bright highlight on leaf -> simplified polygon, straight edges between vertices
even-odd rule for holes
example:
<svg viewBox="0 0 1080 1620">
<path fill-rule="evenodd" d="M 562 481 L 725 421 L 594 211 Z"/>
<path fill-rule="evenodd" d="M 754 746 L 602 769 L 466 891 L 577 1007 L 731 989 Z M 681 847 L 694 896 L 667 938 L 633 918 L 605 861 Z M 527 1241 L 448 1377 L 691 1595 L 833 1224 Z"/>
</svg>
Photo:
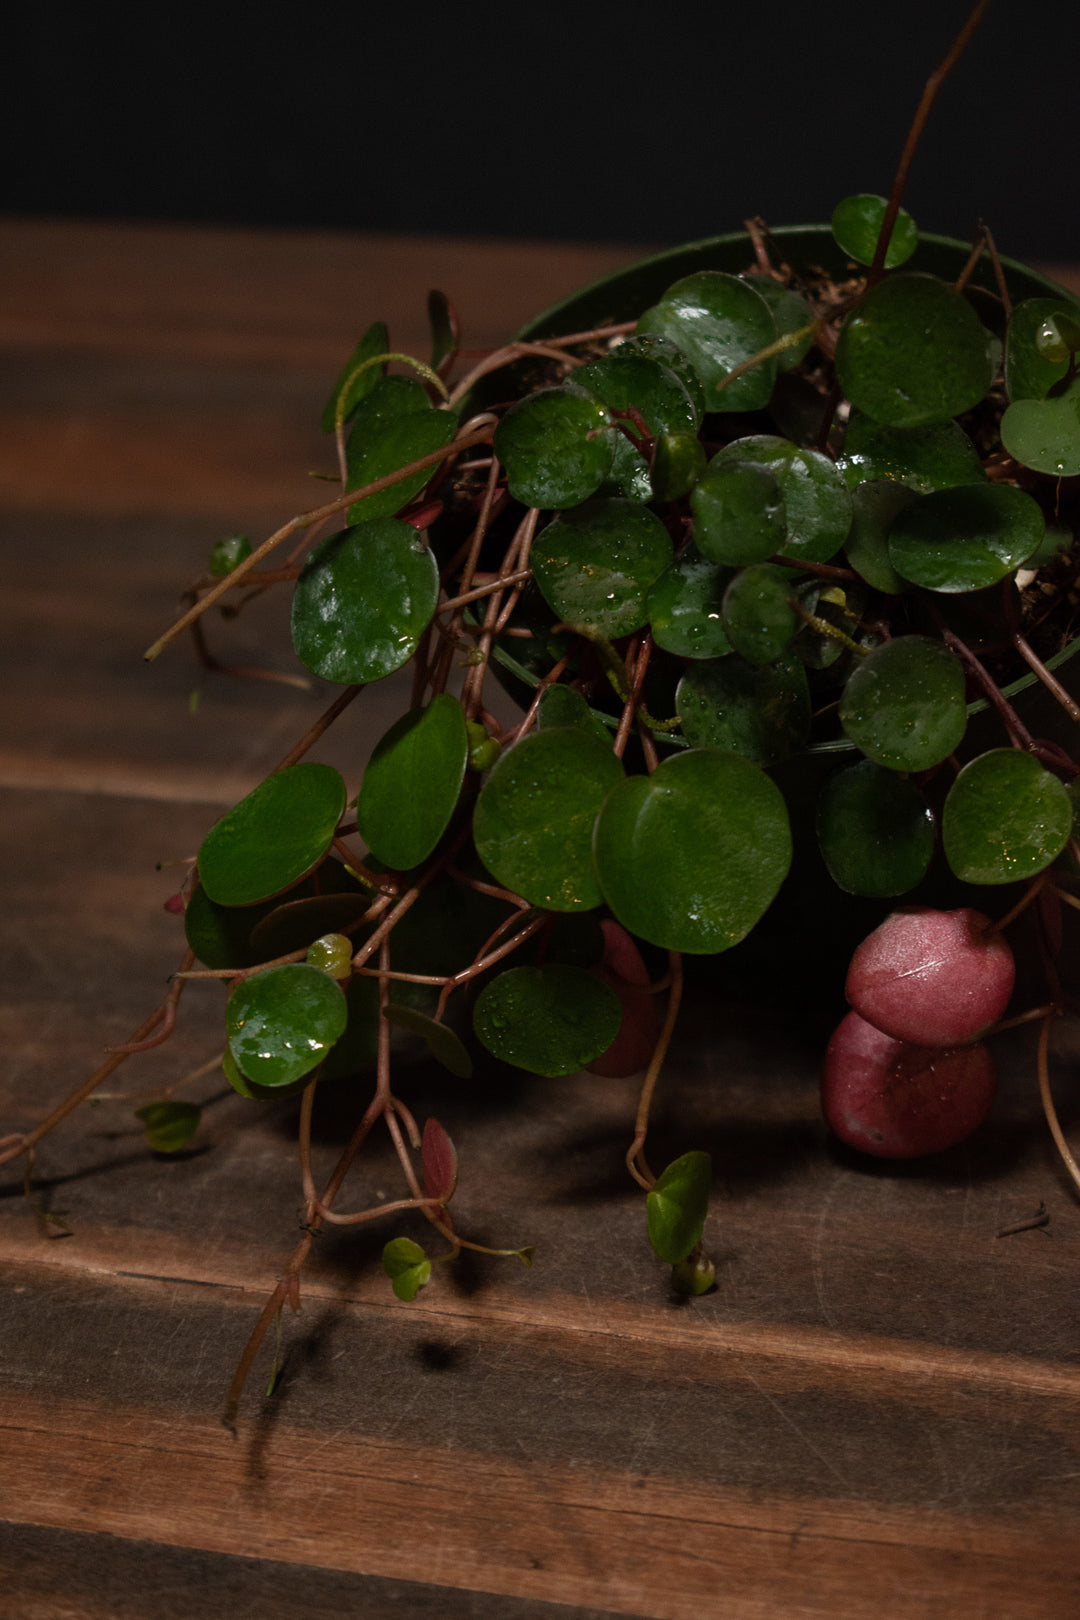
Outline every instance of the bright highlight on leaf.
<svg viewBox="0 0 1080 1620">
<path fill-rule="evenodd" d="M 302 962 L 269 968 L 242 981 L 230 997 L 225 1014 L 229 1051 L 242 1073 L 263 1087 L 285 1086 L 316 1069 L 346 1027 L 348 1012 L 345 996 L 335 981 L 320 969 Z"/>
</svg>

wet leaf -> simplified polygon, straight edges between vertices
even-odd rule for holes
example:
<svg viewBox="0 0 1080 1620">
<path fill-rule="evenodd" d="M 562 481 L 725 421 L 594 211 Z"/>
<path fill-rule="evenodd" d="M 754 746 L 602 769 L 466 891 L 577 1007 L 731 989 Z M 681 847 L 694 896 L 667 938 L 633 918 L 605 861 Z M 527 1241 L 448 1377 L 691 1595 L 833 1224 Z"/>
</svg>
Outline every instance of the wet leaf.
<svg viewBox="0 0 1080 1620">
<path fill-rule="evenodd" d="M 668 432 L 695 435 L 700 419 L 688 392 L 673 372 L 658 360 L 643 356 L 623 355 L 618 349 L 610 355 L 589 363 L 574 373 L 574 383 L 600 401 L 610 412 L 637 409 L 653 439 Z M 648 462 L 620 429 L 615 430 L 613 463 L 603 488 L 639 500 L 651 500 L 653 492 Z M 627 424 L 635 434 L 639 431 L 632 420 Z"/>
<path fill-rule="evenodd" d="M 428 1197 L 439 1199 L 444 1203 L 449 1201 L 455 1189 L 458 1175 L 458 1161 L 455 1147 L 447 1132 L 435 1118 L 429 1117 L 424 1126 L 421 1149 L 425 1192 Z"/>
<path fill-rule="evenodd" d="M 185 1147 L 194 1134 L 201 1120 L 201 1109 L 196 1105 L 181 1101 L 164 1100 L 153 1102 L 136 1110 L 136 1117 L 143 1122 L 146 1141 L 149 1148 L 156 1153 L 174 1153 Z"/>
<path fill-rule="evenodd" d="M 712 457 L 706 477 L 712 470 L 747 461 L 765 466 L 779 481 L 787 528 L 783 553 L 804 560 L 829 561 L 845 542 L 851 523 L 851 494 L 830 458 L 774 435 L 754 435 L 733 441 Z"/>
<path fill-rule="evenodd" d="M 753 666 L 734 653 L 725 657 L 692 665 L 685 673 L 676 692 L 676 706 L 685 738 L 691 747 L 715 747 L 733 751 L 761 766 L 771 766 L 807 745 L 810 734 L 810 693 L 805 669 L 799 659 L 788 653 L 769 665 Z"/>
<path fill-rule="evenodd" d="M 516 967 L 500 974 L 478 996 L 474 1011 L 474 1029 L 479 1040 L 494 1057 L 528 1071 L 551 1077 L 578 1072 L 608 1048 L 619 1032 L 622 1014 L 618 995 L 586 970 L 562 964 L 547 964 L 542 967 Z"/>
<path fill-rule="evenodd" d="M 887 206 L 887 198 L 872 194 L 857 194 L 845 198 L 834 209 L 832 220 L 833 236 L 843 252 L 860 264 L 869 266 L 873 264 Z M 884 261 L 886 270 L 892 270 L 910 258 L 918 244 L 918 233 L 913 219 L 906 210 L 900 209 L 891 234 Z"/>
<path fill-rule="evenodd" d="M 879 421 L 900 427 L 944 421 L 973 407 L 987 394 L 998 363 L 996 345 L 965 298 L 949 285 L 928 274 L 902 272 L 883 279 L 843 325 L 835 356 L 838 381 L 853 405 Z"/>
<path fill-rule="evenodd" d="M 386 1008 L 385 1015 L 388 1022 L 423 1038 L 433 1058 L 451 1073 L 460 1078 L 470 1078 L 473 1072 L 472 1058 L 458 1036 L 448 1026 L 429 1017 L 412 1007 L 391 1002 Z"/>
<path fill-rule="evenodd" d="M 646 1199 L 648 1236 L 653 1252 L 662 1260 L 674 1265 L 683 1261 L 700 1241 L 707 1213 L 712 1171 L 710 1154 L 702 1151 L 693 1151 L 672 1162 L 660 1175 Z"/>
<path fill-rule="evenodd" d="M 538 906 L 555 911 L 584 910 L 599 905 L 602 899 L 592 867 L 591 843 L 596 814 L 613 785 L 622 778 L 622 766 L 607 743 L 577 727 L 543 729 L 531 734 L 504 754 L 483 785 L 474 812 L 474 837 L 477 853 L 499 883 Z"/>
<path fill-rule="evenodd" d="M 469 749 L 464 715 L 457 698 L 445 693 L 435 696 L 424 710 L 412 710 L 396 722 L 377 744 L 363 777 L 357 803 L 358 831 L 379 860 L 392 870 L 406 871 L 420 864 L 435 848 L 450 822 L 461 790 Z"/>
<path fill-rule="evenodd" d="M 574 507 L 595 493 L 611 468 L 615 450 L 615 430 L 606 409 L 589 395 L 570 386 L 538 390 L 513 406 L 501 419 L 494 433 L 494 452 L 506 470 L 510 494 L 523 505 L 549 509 Z"/>
<path fill-rule="evenodd" d="M 561 515 L 546 526 L 533 543 L 531 558 L 537 585 L 558 619 L 593 629 L 612 639 L 633 632 L 646 622 L 648 594 L 653 584 L 673 559 L 673 545 L 665 526 L 654 513 L 632 500 L 616 497 L 591 500 Z"/>
<path fill-rule="evenodd" d="M 869 480 L 891 479 L 908 486 L 919 493 L 985 481 L 985 470 L 977 448 L 960 426 L 952 421 L 913 427 L 892 427 L 853 411 L 845 438 L 844 453 L 836 465 L 850 488 Z"/>
<path fill-rule="evenodd" d="M 898 515 L 916 498 L 915 492 L 905 484 L 887 479 L 875 479 L 858 485 L 852 492 L 853 518 L 845 549 L 848 563 L 873 588 L 889 594 L 898 594 L 906 588 L 905 581 L 898 575 L 889 558 L 888 543 L 889 532 Z"/>
<path fill-rule="evenodd" d="M 846 892 L 873 898 L 886 898 L 906 893 L 920 882 L 928 868 L 934 851 L 934 819 L 916 783 L 866 759 L 835 774 L 825 783 L 818 801 L 817 834 L 823 857 L 834 881 Z"/>
<path fill-rule="evenodd" d="M 867 757 L 894 771 L 923 771 L 951 755 L 965 733 L 967 719 L 963 668 L 954 654 L 942 644 L 921 636 L 903 635 L 877 646 L 854 668 L 840 700 L 839 713 L 846 734 Z"/>
<path fill-rule="evenodd" d="M 614 352 L 623 357 L 642 356 L 657 360 L 675 374 L 686 390 L 692 402 L 698 422 L 706 411 L 705 392 L 701 380 L 689 357 L 676 344 L 658 333 L 639 333 L 622 338 Z"/>
<path fill-rule="evenodd" d="M 916 584 L 943 593 L 972 592 L 994 584 L 1016 570 L 1036 550 L 1044 534 L 1044 519 L 1039 505 L 1030 495 L 1009 485 L 985 483 L 942 490 L 918 498 L 898 513 L 889 532 L 888 555 L 896 573 Z"/>
<path fill-rule="evenodd" d="M 699 552 L 713 563 L 734 567 L 762 562 L 783 549 L 787 532 L 786 513 L 779 480 L 769 467 L 752 461 L 713 460 L 690 493 L 690 505 L 694 520 L 694 540 Z"/>
<path fill-rule="evenodd" d="M 388 517 L 345 529 L 321 542 L 305 565 L 295 588 L 292 611 L 292 634 L 297 655 L 311 672 L 333 682 L 362 683 L 377 680 L 401 667 L 411 657 L 435 611 L 439 590 L 437 563 L 425 541 L 411 525 Z"/>
<path fill-rule="evenodd" d="M 339 986 L 324 972 L 303 962 L 267 968 L 242 981 L 231 994 L 226 1011 L 227 1046 L 236 1064 L 247 1077 L 263 1087 L 286 1086 L 315 1069 L 346 1029 L 347 1001 Z"/>
<path fill-rule="evenodd" d="M 1042 400 L 1020 399 L 1009 405 L 1001 420 L 1001 439 L 1006 450 L 1022 465 L 1054 477 L 1072 477 L 1080 472 L 1080 377 L 1077 377 L 1064 394 Z"/>
<path fill-rule="evenodd" d="M 720 657 L 731 649 L 722 621 L 723 594 L 732 577 L 732 572 L 706 560 L 692 544 L 684 548 L 651 588 L 647 602 L 647 612 L 654 640 L 659 647 L 678 656 L 699 659 Z"/>
<path fill-rule="evenodd" d="M 1009 747 L 983 753 L 964 767 L 948 793 L 942 816 L 942 842 L 952 872 L 966 882 L 994 885 L 1029 879 L 1050 865 L 1064 849 L 1072 830 L 1072 806 L 1068 791 L 1061 780 L 1041 766 L 1035 756 Z"/>
<path fill-rule="evenodd" d="M 768 404 L 777 372 L 777 360 L 770 359 L 746 373 L 725 389 L 719 385 L 735 367 L 777 340 L 777 327 L 767 302 L 748 282 L 719 271 L 703 269 L 675 283 L 638 321 L 638 334 L 657 334 L 674 343 L 691 361 L 704 387 L 706 411 L 728 412 L 762 409 Z"/>
<path fill-rule="evenodd" d="M 778 658 L 791 641 L 801 622 L 790 602 L 795 593 L 788 576 L 780 569 L 770 564 L 761 563 L 740 570 L 727 586 L 722 605 L 722 623 L 731 645 L 745 659 L 752 664 L 767 664 Z"/>
<path fill-rule="evenodd" d="M 1040 351 L 1039 342 L 1040 335 L 1049 331 L 1054 316 L 1059 313 L 1075 319 L 1078 311 L 1059 299 L 1039 297 L 1026 300 L 1015 306 L 1008 326 L 1005 349 L 1005 385 L 1010 401 L 1044 399 L 1052 386 L 1064 379 L 1068 370 L 1068 350 L 1058 358 L 1050 358 Z"/>
<path fill-rule="evenodd" d="M 412 1302 L 423 1287 L 431 1280 L 431 1263 L 422 1247 L 409 1239 L 403 1237 L 392 1240 L 385 1245 L 382 1254 L 382 1263 L 384 1271 L 391 1281 L 394 1294 L 404 1302 Z"/>
<path fill-rule="evenodd" d="M 223 906 L 246 906 L 273 896 L 296 884 L 321 861 L 329 849 L 345 805 L 345 785 L 339 773 L 327 764 L 304 762 L 272 774 L 215 824 L 204 840 L 197 855 L 200 880 L 208 898 Z"/>
<path fill-rule="evenodd" d="M 790 830 L 784 800 L 773 782 L 754 764 L 734 753 L 702 748 L 670 757 L 649 777 L 630 777 L 616 785 L 603 805 L 594 837 L 594 859 L 604 897 L 617 919 L 635 936 L 667 949 L 703 954 L 725 950 L 744 937 L 767 909 L 787 873 L 791 856 Z"/>
<path fill-rule="evenodd" d="M 389 351 L 389 334 L 384 322 L 375 322 L 367 329 L 346 362 L 334 385 L 323 411 L 320 425 L 324 433 L 334 433 L 339 401 L 345 391 L 343 417 L 347 422 L 362 399 L 373 390 L 385 371 L 385 367 L 371 365 L 357 371 L 365 362 Z"/>
</svg>

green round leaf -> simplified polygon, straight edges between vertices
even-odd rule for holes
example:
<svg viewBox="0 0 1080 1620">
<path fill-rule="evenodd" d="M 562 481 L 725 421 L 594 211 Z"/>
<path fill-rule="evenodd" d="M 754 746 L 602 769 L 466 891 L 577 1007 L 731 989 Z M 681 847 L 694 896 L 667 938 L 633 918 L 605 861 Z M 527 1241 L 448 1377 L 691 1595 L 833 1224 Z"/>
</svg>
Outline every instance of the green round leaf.
<svg viewBox="0 0 1080 1620">
<path fill-rule="evenodd" d="M 586 732 L 596 737 L 610 749 L 613 734 L 606 729 L 601 720 L 594 714 L 584 696 L 574 688 L 563 684 L 555 684 L 546 688 L 541 697 L 537 717 L 537 723 L 540 730 L 569 726 Z"/>
<path fill-rule="evenodd" d="M 326 680 L 347 683 L 373 682 L 401 667 L 412 656 L 437 604 L 439 584 L 437 562 L 421 535 L 410 524 L 387 518 L 359 524 L 329 537 L 318 546 L 305 565 L 296 586 L 292 609 L 292 636 L 297 655 L 309 670 Z"/>
<path fill-rule="evenodd" d="M 889 532 L 888 556 L 897 574 L 914 583 L 942 593 L 972 592 L 994 584 L 1016 570 L 1037 549 L 1046 527 L 1040 506 L 1030 495 L 1009 485 L 985 483 L 961 486 L 921 496 L 898 513 Z"/>
<path fill-rule="evenodd" d="M 620 350 L 586 365 L 574 373 L 574 385 L 587 391 L 611 411 L 638 410 L 652 438 L 669 433 L 688 434 L 694 443 L 700 417 L 685 387 L 671 370 L 656 359 L 640 355 L 625 355 Z M 651 500 L 653 491 L 648 462 L 618 427 L 615 432 L 613 464 L 604 488 L 640 500 Z M 636 433 L 640 432 L 631 418 L 628 426 Z"/>
<path fill-rule="evenodd" d="M 669 339 L 688 356 L 704 386 L 706 411 L 726 412 L 762 409 L 768 404 L 777 372 L 776 358 L 761 363 L 724 389 L 723 381 L 736 366 L 777 340 L 776 322 L 766 301 L 748 282 L 716 270 L 702 270 L 675 283 L 654 306 L 640 317 L 637 329 L 640 334 L 654 333 Z"/>
<path fill-rule="evenodd" d="M 1072 832 L 1072 805 L 1066 786 L 1032 755 L 1004 747 L 980 755 L 964 767 L 947 795 L 942 818 L 942 841 L 947 860 L 955 875 L 967 882 L 994 885 L 1029 879 L 1050 865 L 1063 850 Z"/>
<path fill-rule="evenodd" d="M 835 774 L 825 783 L 818 801 L 817 834 L 824 860 L 836 884 L 846 892 L 873 898 L 886 898 L 906 893 L 920 882 L 927 870 L 934 851 L 934 817 L 914 782 L 866 759 Z"/>
<path fill-rule="evenodd" d="M 258 1085 L 269 1087 L 288 1085 L 317 1067 L 347 1027 L 347 1000 L 338 985 L 323 971 L 302 962 L 269 968 L 242 981 L 230 996 L 226 1011 L 227 1047 L 240 1070 Z"/>
<path fill-rule="evenodd" d="M 359 832 L 377 858 L 392 870 L 406 871 L 420 864 L 435 848 L 446 829 L 458 800 L 470 749 L 464 715 L 457 698 L 445 693 L 435 696 L 426 709 L 409 711 L 379 741 L 365 770 L 357 802 L 357 823 Z"/>
<path fill-rule="evenodd" d="M 594 839 L 594 857 L 603 895 L 618 920 L 634 935 L 664 948 L 700 954 L 722 951 L 737 943 L 750 931 L 773 899 L 787 873 L 791 856 L 790 830 L 784 800 L 773 782 L 755 765 L 735 753 L 706 749 L 689 751 L 666 759 L 650 777 L 631 777 L 616 785 L 601 810 Z"/>
<path fill-rule="evenodd" d="M 678 656 L 692 658 L 712 658 L 721 656 L 731 649 L 722 621 L 723 594 L 732 576 L 730 571 L 704 559 L 692 544 L 687 546 L 656 581 L 649 593 L 647 611 L 654 640 L 659 647 Z"/>
<path fill-rule="evenodd" d="M 382 1256 L 383 1270 L 391 1280 L 394 1295 L 405 1302 L 412 1302 L 420 1291 L 431 1279 L 431 1263 L 422 1247 L 408 1238 L 397 1238 L 384 1245 Z"/>
<path fill-rule="evenodd" d="M 766 275 L 753 274 L 743 277 L 765 301 L 773 314 L 779 337 L 802 330 L 813 322 L 814 315 L 803 297 Z M 782 352 L 778 358 L 778 370 L 790 371 L 798 365 L 808 352 L 813 342 L 813 333 L 808 333 L 796 345 Z"/>
<path fill-rule="evenodd" d="M 846 322 L 839 336 L 835 357 L 838 382 L 854 406 L 880 421 L 901 427 L 943 421 L 973 407 L 986 395 L 995 374 L 997 353 L 993 340 L 966 299 L 952 287 L 930 275 L 911 272 L 889 276 L 878 284 Z"/>
<path fill-rule="evenodd" d="M 711 1158 L 707 1152 L 693 1150 L 666 1167 L 647 1196 L 646 1205 L 648 1234 L 651 1247 L 660 1259 L 674 1265 L 683 1261 L 700 1241 L 706 1216 L 711 1182 Z"/>
<path fill-rule="evenodd" d="M 1042 352 L 1039 338 L 1054 331 L 1053 318 L 1058 314 L 1075 320 L 1078 311 L 1059 300 L 1039 297 L 1026 300 L 1015 306 L 1007 330 L 1004 365 L 1006 390 L 1010 400 L 1043 400 L 1052 387 L 1068 374 L 1068 349 L 1058 358 L 1051 358 Z M 1050 345 L 1052 354 L 1056 346 Z"/>
<path fill-rule="evenodd" d="M 663 433 L 656 439 L 651 477 L 653 497 L 658 501 L 665 502 L 680 499 L 690 491 L 704 472 L 707 458 L 704 447 L 696 436 L 686 433 Z"/>
<path fill-rule="evenodd" d="M 308 1082 L 305 1075 L 288 1085 L 277 1087 L 260 1085 L 250 1080 L 241 1072 L 227 1047 L 222 1055 L 222 1069 L 226 1079 L 234 1091 L 248 1100 L 265 1101 L 278 1101 L 301 1093 Z"/>
<path fill-rule="evenodd" d="M 164 1100 L 153 1102 L 136 1110 L 136 1117 L 143 1122 L 146 1141 L 152 1151 L 160 1153 L 174 1153 L 185 1147 L 195 1133 L 201 1118 L 201 1109 L 193 1104 L 181 1101 Z"/>
<path fill-rule="evenodd" d="M 770 663 L 780 656 L 799 628 L 800 621 L 791 603 L 794 592 L 789 577 L 780 569 L 770 564 L 761 563 L 740 570 L 727 586 L 722 603 L 722 623 L 732 647 L 751 664 Z"/>
<path fill-rule="evenodd" d="M 721 658 L 692 665 L 683 676 L 676 691 L 676 706 L 686 741 L 693 747 L 716 747 L 736 752 L 762 766 L 772 766 L 808 744 L 811 714 L 809 686 L 803 664 L 790 653 L 767 665 L 753 666 L 734 653 Z"/>
<path fill-rule="evenodd" d="M 215 824 L 203 841 L 198 854 L 199 877 L 208 898 L 223 906 L 248 906 L 292 887 L 322 860 L 330 846 L 345 805 L 346 789 L 340 774 L 328 765 L 305 761 L 271 775 Z"/>
<path fill-rule="evenodd" d="M 1080 377 L 1077 377 L 1064 394 L 1041 400 L 1021 399 L 1008 406 L 1002 418 L 1000 431 L 1004 448 L 1022 465 L 1055 477 L 1072 477 L 1080 472 Z"/>
<path fill-rule="evenodd" d="M 887 207 L 887 199 L 875 194 L 856 194 L 843 199 L 835 208 L 832 218 L 833 236 L 843 252 L 858 263 L 869 266 L 873 263 Z M 918 245 L 918 233 L 911 215 L 901 207 L 891 234 L 884 261 L 887 271 L 895 268 L 910 258 Z"/>
<path fill-rule="evenodd" d="M 500 974 L 481 992 L 474 1009 L 474 1029 L 479 1040 L 494 1057 L 531 1072 L 551 1077 L 578 1072 L 614 1042 L 622 1022 L 622 1007 L 616 992 L 586 970 L 562 964 L 547 964 L 542 967 L 516 967 Z"/>
<path fill-rule="evenodd" d="M 432 1056 L 451 1073 L 460 1078 L 470 1078 L 473 1072 L 472 1058 L 456 1033 L 445 1024 L 432 1019 L 414 1008 L 390 1002 L 384 1014 L 388 1022 L 421 1037 L 425 1042 Z"/>
<path fill-rule="evenodd" d="M 869 480 L 891 479 L 908 486 L 919 493 L 985 481 L 985 471 L 977 448 L 956 422 L 950 421 L 915 427 L 892 427 L 853 411 L 845 438 L 844 453 L 836 465 L 850 488 Z"/>
<path fill-rule="evenodd" d="M 787 527 L 783 553 L 804 560 L 826 562 L 843 546 L 851 524 L 851 495 L 834 463 L 826 455 L 800 447 L 776 435 L 754 435 L 733 441 L 712 458 L 707 473 L 742 461 L 764 465 L 779 481 Z"/>
<path fill-rule="evenodd" d="M 622 766 L 607 743 L 577 727 L 544 729 L 531 734 L 504 754 L 483 784 L 474 812 L 474 840 L 478 855 L 499 882 L 537 906 L 556 911 L 586 910 L 601 904 L 602 897 L 592 868 L 591 839 L 597 812 L 613 785 L 622 778 Z"/>
<path fill-rule="evenodd" d="M 646 601 L 652 585 L 673 559 L 673 544 L 659 517 L 633 500 L 615 497 L 593 500 L 564 513 L 546 526 L 533 543 L 531 559 L 536 581 L 546 601 L 561 620 L 593 629 L 612 639 L 633 632 L 647 621 Z"/>
<path fill-rule="evenodd" d="M 608 411 L 592 397 L 569 386 L 539 390 L 514 405 L 501 419 L 494 433 L 494 452 L 506 470 L 511 496 L 527 506 L 558 509 L 573 507 L 593 495 L 611 468 L 615 450 L 615 434 Z"/>
<path fill-rule="evenodd" d="M 764 561 L 784 548 L 787 530 L 786 514 L 779 480 L 767 466 L 751 461 L 712 461 L 689 495 L 694 521 L 694 541 L 701 554 L 714 563 L 735 567 Z"/>
<path fill-rule="evenodd" d="M 449 410 L 433 409 L 424 389 L 415 379 L 392 376 L 382 379 L 357 408 L 347 447 L 347 489 L 361 488 L 451 443 L 457 428 L 457 416 Z M 391 517 L 402 509 L 430 480 L 436 468 L 430 466 L 362 499 L 347 509 L 346 522 L 353 525 Z"/>
<path fill-rule="evenodd" d="M 691 360 L 677 344 L 657 333 L 639 333 L 622 338 L 613 352 L 623 357 L 642 356 L 659 361 L 678 378 L 690 397 L 698 422 L 706 411 L 704 387 Z"/>
<path fill-rule="evenodd" d="M 951 755 L 965 733 L 967 719 L 963 668 L 954 654 L 942 644 L 921 636 L 903 635 L 876 647 L 854 668 L 840 700 L 839 713 L 845 732 L 860 750 L 876 763 L 898 771 L 923 771 Z"/>
<path fill-rule="evenodd" d="M 873 588 L 889 594 L 897 594 L 905 590 L 905 583 L 896 572 L 889 558 L 888 543 L 889 532 L 899 513 L 917 497 L 906 484 L 887 479 L 874 479 L 858 485 L 852 492 L 853 518 L 845 549 L 848 563 Z"/>
</svg>

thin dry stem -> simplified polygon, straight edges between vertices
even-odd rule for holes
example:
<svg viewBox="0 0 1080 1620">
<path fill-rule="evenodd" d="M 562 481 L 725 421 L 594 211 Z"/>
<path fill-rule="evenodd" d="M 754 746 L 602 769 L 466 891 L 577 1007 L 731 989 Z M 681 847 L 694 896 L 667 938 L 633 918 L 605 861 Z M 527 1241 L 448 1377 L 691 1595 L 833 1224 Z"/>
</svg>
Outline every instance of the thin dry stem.
<svg viewBox="0 0 1080 1620">
<path fill-rule="evenodd" d="M 656 1180 L 644 1158 L 644 1145 L 647 1138 L 650 1110 L 658 1079 L 674 1030 L 681 1001 L 683 982 L 681 954 L 669 951 L 669 962 L 671 985 L 665 1017 L 640 1093 L 635 1124 L 635 1135 L 626 1155 L 626 1165 L 632 1177 L 647 1191 L 651 1190 Z"/>
<path fill-rule="evenodd" d="M 970 41 L 987 8 L 988 0 L 978 0 L 940 65 L 928 78 L 906 138 L 892 186 L 866 285 L 868 291 L 880 280 L 884 272 L 885 260 L 905 190 L 909 171 L 928 117 L 941 86 Z"/>
<path fill-rule="evenodd" d="M 1037 1062 L 1040 1093 L 1045 1116 L 1061 1158 L 1078 1190 L 1080 1192 L 1080 1169 L 1068 1146 L 1053 1103 L 1050 1087 L 1048 1053 L 1050 1028 L 1057 1014 L 1056 1008 L 1043 1022 L 1039 1037 Z"/>
</svg>

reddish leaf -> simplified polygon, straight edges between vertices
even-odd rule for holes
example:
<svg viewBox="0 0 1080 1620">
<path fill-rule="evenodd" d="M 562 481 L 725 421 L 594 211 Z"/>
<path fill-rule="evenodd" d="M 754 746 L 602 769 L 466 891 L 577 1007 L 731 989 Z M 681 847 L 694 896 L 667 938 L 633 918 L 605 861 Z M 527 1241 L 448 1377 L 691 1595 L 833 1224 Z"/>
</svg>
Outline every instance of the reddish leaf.
<svg viewBox="0 0 1080 1620">
<path fill-rule="evenodd" d="M 423 1132 L 421 1152 L 426 1196 L 447 1203 L 455 1190 L 457 1178 L 457 1154 L 449 1135 L 436 1119 L 430 1118 L 426 1122 Z"/>
<path fill-rule="evenodd" d="M 636 944 L 630 934 L 617 922 L 606 918 L 601 924 L 604 936 L 604 950 L 601 962 L 590 971 L 618 993 L 622 1007 L 622 1022 L 619 1033 L 612 1045 L 587 1067 L 590 1072 L 609 1077 L 625 1077 L 647 1067 L 658 1037 L 656 998 L 646 990 L 635 990 L 634 985 L 649 986 L 649 975 Z"/>
</svg>

